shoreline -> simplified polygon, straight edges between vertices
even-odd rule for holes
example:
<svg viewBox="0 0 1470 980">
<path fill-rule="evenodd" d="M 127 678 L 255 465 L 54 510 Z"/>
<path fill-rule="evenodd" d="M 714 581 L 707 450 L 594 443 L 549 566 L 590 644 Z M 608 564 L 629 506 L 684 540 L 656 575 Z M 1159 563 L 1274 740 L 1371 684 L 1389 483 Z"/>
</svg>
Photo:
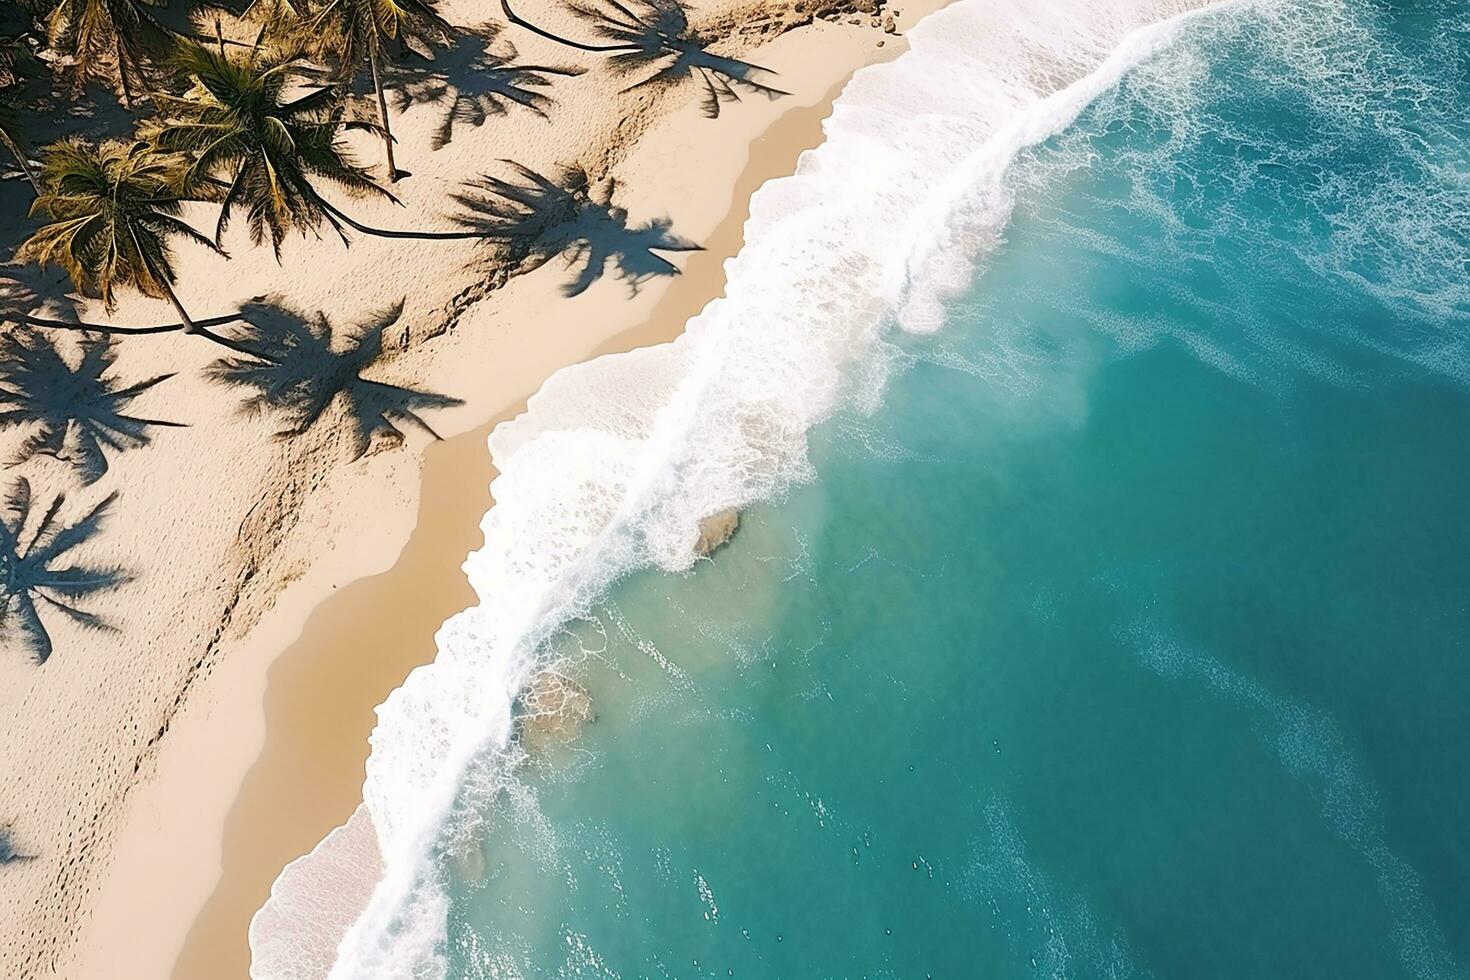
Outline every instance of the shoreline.
<svg viewBox="0 0 1470 980">
<path fill-rule="evenodd" d="M 393 567 L 332 592 L 307 615 L 299 635 L 271 663 L 264 697 L 266 746 L 244 776 L 224 829 L 225 866 L 221 880 L 191 926 L 172 974 L 175 980 L 247 973 L 249 958 L 246 929 L 282 869 L 347 820 L 361 800 L 361 785 L 375 709 L 413 668 L 434 658 L 433 634 L 445 619 L 477 601 L 458 564 L 483 541 L 479 524 L 493 503 L 488 487 L 495 476 L 485 442 L 495 426 L 522 413 L 527 395 L 475 428 L 426 448 L 415 525 Z M 814 105 L 788 108 L 754 142 L 725 217 L 681 275 L 669 283 L 650 318 L 602 343 L 587 359 L 674 340 L 698 310 L 724 292 L 724 262 L 740 250 L 752 193 L 767 181 L 792 172 L 801 153 L 819 144 L 833 102 L 847 82 L 845 78 Z M 407 617 L 390 610 L 390 601 L 407 593 L 431 600 L 417 605 Z M 369 671 L 353 670 L 355 660 L 371 652 Z M 322 696 L 321 683 L 331 682 L 330 698 Z M 282 808 L 285 801 L 305 810 Z"/>
</svg>

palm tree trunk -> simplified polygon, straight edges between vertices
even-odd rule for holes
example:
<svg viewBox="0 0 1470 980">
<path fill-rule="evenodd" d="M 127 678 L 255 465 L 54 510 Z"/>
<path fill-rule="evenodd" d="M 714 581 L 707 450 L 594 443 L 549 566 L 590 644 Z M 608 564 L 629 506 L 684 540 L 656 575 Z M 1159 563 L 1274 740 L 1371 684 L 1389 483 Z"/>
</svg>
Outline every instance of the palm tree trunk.
<svg viewBox="0 0 1470 980">
<path fill-rule="evenodd" d="M 120 34 L 116 42 L 116 49 L 118 60 L 118 76 L 125 108 L 131 109 L 133 105 L 133 99 L 131 89 L 128 80 L 128 66 Z"/>
<path fill-rule="evenodd" d="M 198 333 L 201 329 L 190 316 L 178 297 L 167 278 L 162 276 L 155 276 L 163 288 L 169 300 L 179 314 L 186 333 Z"/>
<path fill-rule="evenodd" d="M 22 172 L 38 197 L 41 193 L 41 189 L 37 178 L 24 152 L 18 143 L 5 130 L 0 130 L 0 138 L 16 160 Z"/>
<path fill-rule="evenodd" d="M 378 48 L 375 44 L 370 51 L 369 57 L 372 79 L 378 105 L 378 112 L 383 134 L 389 182 L 396 182 L 399 178 L 394 159 L 394 140 L 391 132 L 387 104 L 380 77 Z"/>
<path fill-rule="evenodd" d="M 167 278 L 160 276 L 157 277 L 171 303 L 179 314 L 183 323 L 185 333 L 198 335 L 236 352 L 251 356 L 261 356 L 250 348 L 222 335 L 213 332 L 205 325 L 192 319 L 179 299 Z"/>
<path fill-rule="evenodd" d="M 508 0 L 500 0 L 502 10 L 508 21 L 554 42 L 580 50 L 592 52 L 609 52 L 642 50 L 641 45 L 629 44 L 596 45 L 580 42 L 562 37 L 544 29 L 522 18 L 513 11 Z"/>
</svg>

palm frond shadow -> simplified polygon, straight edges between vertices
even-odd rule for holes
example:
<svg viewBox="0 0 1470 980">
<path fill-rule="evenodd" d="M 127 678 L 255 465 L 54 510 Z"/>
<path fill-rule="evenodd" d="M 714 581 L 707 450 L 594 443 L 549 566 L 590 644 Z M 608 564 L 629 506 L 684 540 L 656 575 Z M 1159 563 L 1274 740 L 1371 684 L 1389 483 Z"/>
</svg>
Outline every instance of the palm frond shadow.
<svg viewBox="0 0 1470 980">
<path fill-rule="evenodd" d="M 456 126 L 465 124 L 479 128 L 488 119 L 505 115 L 516 105 L 546 119 L 554 102 L 547 92 L 555 77 L 574 77 L 584 73 L 582 68 L 514 64 L 518 52 L 509 42 L 496 46 L 494 32 L 461 34 L 450 47 L 437 51 L 431 61 L 411 52 L 408 60 L 386 66 L 383 86 L 394 111 L 401 112 L 416 104 L 443 107 L 444 115 L 432 138 L 433 149 L 441 149 L 452 141 Z"/>
<path fill-rule="evenodd" d="M 0 430 L 21 426 L 30 430 L 11 462 L 17 464 L 43 454 L 73 465 L 85 485 L 99 480 L 108 470 L 108 451 L 119 452 L 144 447 L 151 442 L 150 428 L 183 424 L 125 414 L 131 401 L 173 375 L 155 376 L 123 388 L 111 374 L 116 357 L 114 344 L 107 338 L 88 337 L 77 343 L 77 357 L 69 360 L 48 336 L 23 328 L 0 338 Z"/>
<path fill-rule="evenodd" d="M 420 414 L 426 410 L 456 406 L 462 400 L 431 392 L 365 378 L 363 374 L 383 358 L 383 334 L 403 316 L 402 300 L 351 332 L 337 330 L 322 311 L 309 318 L 266 302 L 247 303 L 242 311 L 245 324 L 235 336 L 251 354 L 224 357 L 214 362 L 206 373 L 211 380 L 250 392 L 241 406 L 245 412 L 277 415 L 285 423 L 277 438 L 295 438 L 321 424 L 334 404 L 340 403 L 353 460 L 363 457 L 378 439 L 402 440 L 402 425 L 417 428 L 434 438 L 440 437 Z"/>
<path fill-rule="evenodd" d="M 704 36 L 692 28 L 685 6 L 678 0 L 577 0 L 568 6 L 577 16 L 589 24 L 594 36 L 624 48 L 610 55 L 609 62 L 614 71 L 625 76 L 644 75 L 623 90 L 632 91 L 647 85 L 697 82 L 702 90 L 702 110 L 709 119 L 717 118 L 724 103 L 740 101 L 742 91 L 774 100 L 790 93 L 774 87 L 775 72 L 741 60 L 712 53 L 709 49 L 716 39 Z"/>
<path fill-rule="evenodd" d="M 33 521 L 33 496 L 29 482 L 22 477 L 14 483 L 0 510 L 0 642 L 20 644 L 38 665 L 47 661 L 53 650 L 53 641 L 37 607 L 53 609 L 85 629 L 115 629 L 99 617 L 81 607 L 89 597 L 122 586 L 130 577 L 118 567 L 71 564 L 67 555 L 96 535 L 117 495 L 112 493 L 74 523 L 66 524 L 59 518 L 66 499 L 64 494 L 56 495 L 37 521 Z"/>
<path fill-rule="evenodd" d="M 26 316 L 46 308 L 48 315 L 64 321 L 74 322 L 78 320 L 76 301 L 71 294 L 73 288 L 63 271 L 50 267 L 42 267 L 31 264 L 6 264 L 0 267 L 0 323 L 18 323 Z"/>
<path fill-rule="evenodd" d="M 5 324 L 16 323 L 43 305 L 45 301 L 37 287 L 37 280 L 42 273 L 36 266 L 8 266 L 0 270 L 0 322 Z M 74 312 L 68 309 L 73 317 Z"/>
<path fill-rule="evenodd" d="M 23 853 L 17 850 L 15 846 L 11 829 L 7 826 L 0 826 L 0 866 L 33 859 L 33 855 Z"/>
<path fill-rule="evenodd" d="M 488 238 L 502 240 L 515 259 L 539 265 L 563 255 L 575 273 L 573 280 L 562 287 L 566 296 L 576 296 L 585 291 L 612 266 L 635 294 L 642 283 L 653 277 L 679 275 L 679 268 L 657 252 L 699 251 L 703 247 L 673 234 L 668 218 L 630 225 L 628 211 L 613 203 L 617 185 L 611 179 L 595 187 L 583 169 L 566 167 L 555 182 L 523 165 L 511 163 L 519 178 L 517 182 L 487 175 L 468 185 L 466 192 L 452 195 L 463 210 L 456 221 Z"/>
</svg>

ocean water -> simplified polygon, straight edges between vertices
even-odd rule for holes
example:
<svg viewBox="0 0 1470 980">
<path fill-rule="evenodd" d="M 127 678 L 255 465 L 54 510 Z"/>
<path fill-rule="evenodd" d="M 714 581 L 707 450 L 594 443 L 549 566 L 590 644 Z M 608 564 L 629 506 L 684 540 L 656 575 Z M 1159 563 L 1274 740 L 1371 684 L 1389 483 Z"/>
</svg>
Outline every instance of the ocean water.
<svg viewBox="0 0 1470 980">
<path fill-rule="evenodd" d="M 366 795 L 382 857 L 371 899 L 336 951 L 334 977 L 1466 977 L 1470 963 L 1470 25 L 1466 0 L 1122 3 L 961 1 L 916 30 L 911 55 L 858 76 L 803 173 L 762 192 L 729 290 L 676 345 L 563 373 L 492 444 L 503 476 L 486 552 L 466 566 L 483 604 L 444 626 L 439 657 L 382 708 Z M 528 754 L 514 734 L 541 707 L 519 693 L 548 664 L 587 689 L 597 716 L 575 739 Z M 744 508 L 739 533 L 708 562 L 691 555 L 696 519 L 730 505 Z M 300 939 L 252 933 L 258 977 L 301 975 L 284 966 Z M 332 858 L 326 846 L 294 867 L 307 880 Z"/>
</svg>

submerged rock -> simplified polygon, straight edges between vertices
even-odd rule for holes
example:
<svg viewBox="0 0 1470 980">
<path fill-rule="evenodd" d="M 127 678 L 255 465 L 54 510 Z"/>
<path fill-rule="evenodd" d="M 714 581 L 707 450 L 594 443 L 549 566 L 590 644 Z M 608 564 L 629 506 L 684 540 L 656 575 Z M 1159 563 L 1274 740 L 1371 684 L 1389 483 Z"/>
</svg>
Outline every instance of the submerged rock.
<svg viewBox="0 0 1470 980">
<path fill-rule="evenodd" d="M 522 742 L 527 752 L 535 755 L 555 745 L 570 741 L 595 719 L 591 696 L 585 687 L 556 669 L 547 669 L 537 675 L 521 699 L 522 708 L 521 731 Z"/>
<path fill-rule="evenodd" d="M 476 841 L 467 841 L 453 852 L 453 859 L 456 873 L 459 879 L 468 883 L 480 883 L 485 879 L 487 870 L 487 861 L 482 847 Z"/>
<path fill-rule="evenodd" d="M 737 508 L 729 508 L 704 518 L 700 523 L 699 528 L 700 534 L 695 546 L 695 554 L 700 557 L 707 557 L 730 540 L 738 528 L 740 514 Z"/>
</svg>

